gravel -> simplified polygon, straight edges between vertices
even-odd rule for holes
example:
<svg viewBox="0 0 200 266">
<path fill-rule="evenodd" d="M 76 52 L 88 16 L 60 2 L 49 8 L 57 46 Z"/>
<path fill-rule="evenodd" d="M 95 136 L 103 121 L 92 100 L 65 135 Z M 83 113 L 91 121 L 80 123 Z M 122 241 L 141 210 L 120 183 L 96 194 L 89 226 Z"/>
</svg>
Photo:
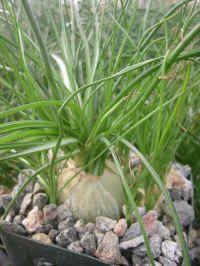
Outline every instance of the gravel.
<svg viewBox="0 0 200 266">
<path fill-rule="evenodd" d="M 71 212 L 68 208 L 66 204 L 57 205 L 53 204 L 48 204 L 48 198 L 39 184 L 40 183 L 32 183 L 25 193 L 23 193 L 17 201 L 17 205 L 12 209 L 6 219 L 8 222 L 1 223 L 8 231 L 23 235 L 26 235 L 34 240 L 49 244 L 56 244 L 73 252 L 78 253 L 84 253 L 96 257 L 104 262 L 114 265 L 132 266 L 149 265 L 146 247 L 144 243 L 144 239 L 134 213 L 132 213 L 131 224 L 128 225 L 124 216 L 117 221 L 110 218 L 101 216 L 97 217 L 95 223 L 86 223 L 82 220 L 74 220 Z M 163 199 L 157 210 L 146 211 L 145 207 L 139 207 L 138 209 L 142 217 L 145 229 L 147 233 L 154 260 L 155 266 L 178 266 L 182 260 L 182 256 L 176 230 L 167 205 Z M 190 203 L 193 192 L 190 181 L 187 178 L 190 174 L 189 168 L 182 169 L 180 165 L 173 165 L 170 171 L 169 191 L 181 223 L 183 227 L 183 232 L 187 241 L 188 233 L 187 228 L 192 225 L 194 218 L 194 211 L 193 207 Z M 189 237 L 189 244 L 191 259 L 200 261 L 200 230 L 193 228 Z M 0 213 L 2 213 L 19 189 L 21 184 L 25 181 L 26 172 L 19 176 L 20 181 L 11 193 L 6 195 L 0 196 Z M 42 265 L 47 266 L 49 262 L 41 261 Z"/>
<path fill-rule="evenodd" d="M 114 230 L 114 228 L 117 223 L 117 221 L 107 217 L 99 216 L 101 217 L 96 217 L 96 228 L 100 231 L 104 233 L 111 231 L 113 228 Z"/>
</svg>

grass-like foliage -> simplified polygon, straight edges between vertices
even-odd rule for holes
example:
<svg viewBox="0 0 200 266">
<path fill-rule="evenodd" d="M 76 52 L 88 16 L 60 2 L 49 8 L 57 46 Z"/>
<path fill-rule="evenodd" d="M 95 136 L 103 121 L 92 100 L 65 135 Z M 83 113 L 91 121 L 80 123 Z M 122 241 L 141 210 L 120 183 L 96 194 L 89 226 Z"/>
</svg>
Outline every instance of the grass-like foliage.
<svg viewBox="0 0 200 266">
<path fill-rule="evenodd" d="M 199 83 L 198 60 L 200 56 L 198 43 L 200 35 L 200 23 L 196 21 L 199 14 L 199 7 L 195 1 L 180 1 L 169 10 L 161 10 L 151 9 L 151 0 L 146 10 L 137 9 L 137 1 L 83 1 L 79 4 L 72 0 L 55 4 L 52 9 L 44 0 L 42 15 L 33 12 L 28 0 L 21 0 L 18 7 L 9 1 L 2 0 L 0 39 L 0 93 L 1 109 L 0 118 L 2 122 L 0 126 L 0 160 L 4 162 L 16 158 L 35 169 L 39 169 L 32 178 L 38 178 L 48 193 L 51 202 L 57 202 L 56 170 L 57 156 L 60 147 L 64 152 L 64 159 L 74 157 L 85 171 L 98 175 L 102 174 L 106 159 L 112 158 L 115 163 L 121 177 L 125 192 L 127 208 L 134 209 L 139 198 L 137 191 L 144 190 L 145 202 L 151 208 L 159 195 L 151 192 L 159 190 L 164 194 L 172 212 L 173 216 L 182 245 L 185 262 L 189 266 L 187 250 L 176 213 L 164 185 L 164 177 L 168 164 L 173 160 L 176 151 L 182 139 L 181 125 L 186 121 L 188 110 L 199 95 L 195 91 Z M 136 173 L 128 171 L 129 150 L 137 152 L 142 159 L 144 167 Z M 53 160 L 49 163 L 46 152 L 53 149 Z M 153 264 L 147 238 L 145 238 L 149 256 Z M 138 214 L 141 226 L 142 222 Z"/>
</svg>

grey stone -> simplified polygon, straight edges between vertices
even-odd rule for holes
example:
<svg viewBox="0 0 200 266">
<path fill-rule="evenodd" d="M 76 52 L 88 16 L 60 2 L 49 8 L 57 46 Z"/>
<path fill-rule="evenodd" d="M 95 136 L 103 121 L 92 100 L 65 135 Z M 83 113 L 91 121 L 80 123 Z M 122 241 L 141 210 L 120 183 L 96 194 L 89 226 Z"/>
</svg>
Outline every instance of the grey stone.
<svg viewBox="0 0 200 266">
<path fill-rule="evenodd" d="M 28 178 L 35 173 L 34 172 L 32 169 L 25 169 L 21 171 L 18 176 L 18 185 L 21 187 L 27 179 Z M 32 192 L 33 190 L 34 184 L 32 181 L 26 186 L 25 191 L 26 192 Z"/>
<path fill-rule="evenodd" d="M 153 257 L 155 259 L 159 257 L 161 253 L 161 243 L 162 241 L 160 236 L 159 235 L 155 235 L 151 237 L 150 240 L 150 245 Z"/>
<path fill-rule="evenodd" d="M 120 261 L 120 265 L 125 266 L 129 266 L 129 263 L 127 259 L 123 256 L 121 256 Z"/>
<path fill-rule="evenodd" d="M 163 240 L 170 239 L 170 232 L 168 228 L 161 223 L 163 222 L 158 221 L 156 222 L 157 226 L 157 229 L 155 233 L 159 235 Z"/>
<path fill-rule="evenodd" d="M 169 240 L 164 240 L 166 241 L 163 241 L 161 246 L 162 254 L 167 258 L 178 263 L 182 255 L 181 256 L 181 252 L 177 243 L 173 241 Z"/>
<path fill-rule="evenodd" d="M 142 258 L 146 256 L 147 254 L 146 248 L 144 244 L 142 244 L 138 246 L 133 249 L 132 248 L 132 253 L 136 255 L 137 256 L 141 257 Z"/>
<path fill-rule="evenodd" d="M 14 209 L 11 209 L 8 213 L 5 219 L 5 221 L 10 222 L 10 223 L 13 222 L 14 216 L 15 218 L 16 213 Z"/>
<path fill-rule="evenodd" d="M 192 206 L 185 201 L 183 200 L 179 200 L 181 201 L 174 201 L 174 205 L 180 220 L 181 225 L 186 226 L 191 225 L 194 219 L 194 210 Z M 163 211 L 164 209 L 165 214 L 167 214 L 167 216 L 171 217 L 171 212 L 167 204 L 164 204 Z"/>
<path fill-rule="evenodd" d="M 170 232 L 170 236 L 173 237 L 174 236 L 176 232 L 176 228 L 174 224 L 170 223 L 168 224 L 164 227 L 168 228 L 169 232 Z"/>
<path fill-rule="evenodd" d="M 183 165 L 179 163 L 175 163 L 171 166 L 177 170 L 179 170 L 184 177 L 187 178 L 191 175 L 191 167 L 187 165 Z"/>
<path fill-rule="evenodd" d="M 142 265 L 142 258 L 141 257 L 134 254 L 132 254 L 132 264 L 133 266 L 137 266 Z"/>
<path fill-rule="evenodd" d="M 193 194 L 194 194 L 193 190 L 193 186 L 192 182 L 187 180 L 187 181 L 184 187 L 183 188 L 182 196 L 184 200 L 190 202 L 193 198 Z"/>
<path fill-rule="evenodd" d="M 163 266 L 177 266 L 177 264 L 173 261 L 165 257 L 161 256 L 159 257 L 159 261 L 162 265 Z"/>
<path fill-rule="evenodd" d="M 161 237 L 159 235 L 156 235 L 152 236 L 149 240 L 149 242 L 153 257 L 155 259 L 159 257 L 161 253 Z M 137 247 L 137 248 L 133 250 L 133 253 L 138 256 L 145 257 L 143 256 L 147 256 L 147 252 L 145 244 L 143 244 Z"/>
<path fill-rule="evenodd" d="M 23 226 L 25 226 L 25 227 L 29 233 L 31 233 L 35 232 L 40 225 L 43 224 L 43 214 L 41 210 L 40 211 L 36 205 L 32 210 L 28 213 L 27 218 L 25 218 L 22 222 Z"/>
<path fill-rule="evenodd" d="M 38 206 L 39 209 L 42 209 L 48 202 L 48 198 L 47 194 L 43 193 L 38 193 L 34 195 L 33 200 L 33 206 Z"/>
<path fill-rule="evenodd" d="M 75 241 L 78 240 L 78 237 L 76 229 L 74 227 L 70 227 L 70 228 L 63 230 L 65 231 L 60 232 L 56 238 L 56 241 L 60 246 L 65 247 L 69 245 L 70 243 Z"/>
<path fill-rule="evenodd" d="M 139 156 L 135 153 L 131 151 L 129 155 L 129 167 L 132 169 L 140 166 L 141 164 L 141 160 L 140 156 Z"/>
<path fill-rule="evenodd" d="M 99 244 L 97 249 L 95 253 L 96 256 L 104 262 L 114 264 L 120 264 L 121 262 L 121 256 L 119 248 L 119 242 L 118 238 L 114 233 L 110 231 L 111 232 L 107 232 L 104 237 L 100 244 Z"/>
<path fill-rule="evenodd" d="M 74 226 L 76 229 L 79 235 L 79 238 L 83 238 L 81 237 L 86 233 L 87 229 L 86 231 L 86 226 L 83 220 L 81 219 L 79 220 L 77 220 Z"/>
<path fill-rule="evenodd" d="M 24 220 L 25 216 L 23 215 L 16 215 L 13 220 L 13 223 L 22 225 L 22 221 Z"/>
<path fill-rule="evenodd" d="M 90 222 L 91 223 L 87 223 L 85 226 L 85 228 L 86 232 L 93 233 L 95 229 L 95 224 Z"/>
<path fill-rule="evenodd" d="M 26 193 L 27 192 L 21 192 L 20 195 L 17 196 L 16 203 L 17 207 L 20 207 L 21 204 Z M 21 188 L 19 185 L 17 185 L 12 189 L 11 196 L 12 198 L 16 198 L 15 197 Z"/>
<path fill-rule="evenodd" d="M 196 260 L 197 261 L 200 263 L 200 247 L 198 246 L 195 247 L 190 250 L 190 256 L 192 261 Z"/>
<path fill-rule="evenodd" d="M 56 238 L 59 233 L 58 230 L 54 229 L 51 229 L 48 234 L 50 239 L 53 241 L 55 241 Z"/>
<path fill-rule="evenodd" d="M 96 244 L 95 235 L 92 233 L 86 232 L 84 236 L 82 237 L 80 241 L 81 245 L 86 253 L 91 255 L 95 255 L 94 254 L 96 250 Z"/>
<path fill-rule="evenodd" d="M 138 222 L 137 222 L 133 224 L 132 224 L 127 230 L 122 239 L 122 241 L 127 241 L 133 239 L 141 234 L 141 231 L 140 226 Z"/>
<path fill-rule="evenodd" d="M 1 195 L 0 198 L 0 208 L 1 206 L 4 210 L 6 208 L 12 199 L 12 196 L 9 194 L 3 194 L 5 195 Z"/>
<path fill-rule="evenodd" d="M 61 231 L 62 231 L 68 228 L 73 226 L 73 221 L 72 217 L 69 217 L 59 223 L 58 226 L 58 230 Z"/>
<path fill-rule="evenodd" d="M 184 201 L 175 201 L 174 204 L 175 208 L 180 219 L 180 223 L 184 226 L 186 226 L 191 225 L 194 220 L 194 211 L 193 207 L 186 202 Z"/>
<path fill-rule="evenodd" d="M 34 184 L 33 193 L 33 194 L 42 193 L 44 192 L 44 190 L 42 186 L 37 182 Z"/>
<path fill-rule="evenodd" d="M 139 235 L 141 236 L 138 236 L 130 240 L 121 242 L 120 245 L 119 244 L 121 250 L 126 250 L 131 248 L 132 249 L 137 247 L 143 243 L 144 243 L 144 239 L 143 235 Z"/>
<path fill-rule="evenodd" d="M 180 189 L 176 188 L 172 188 L 167 190 L 169 190 L 169 192 L 170 196 L 173 201 L 177 200 L 181 200 L 182 195 L 182 191 Z"/>
<path fill-rule="evenodd" d="M 26 214 L 26 213 L 28 209 L 31 205 L 32 201 L 32 195 L 33 197 L 32 193 L 26 193 L 24 197 L 21 204 L 20 211 L 19 213 L 23 215 Z"/>
<path fill-rule="evenodd" d="M 44 224 L 40 225 L 37 229 L 38 234 L 39 233 L 43 233 L 48 234 L 51 229 L 53 229 L 53 226 L 50 224 Z"/>
<path fill-rule="evenodd" d="M 5 221 L 1 221 L 0 223 L 0 227 L 7 231 L 8 232 L 9 232 L 21 235 L 26 235 L 27 233 L 27 232 L 24 228 L 23 226 L 17 224 L 11 223 Z"/>
<path fill-rule="evenodd" d="M 138 207 L 138 211 L 141 216 L 144 216 L 146 213 L 146 207 L 145 206 L 143 207 Z M 132 218 L 133 222 L 137 221 L 137 218 L 134 211 L 132 214 Z"/>
<path fill-rule="evenodd" d="M 128 226 L 127 225 L 126 219 L 123 218 L 119 220 L 115 226 L 113 230 L 115 234 L 119 237 L 123 237 L 126 231 Z"/>
<path fill-rule="evenodd" d="M 44 221 L 46 224 L 52 224 L 54 225 L 57 221 L 58 214 L 57 210 L 57 206 L 54 204 L 48 204 L 50 205 L 46 205 L 43 209 Z"/>
<path fill-rule="evenodd" d="M 76 253 L 83 253 L 83 249 L 80 243 L 80 241 L 76 241 L 74 242 L 73 242 L 70 244 L 69 245 L 67 248 L 69 250 Z"/>
<path fill-rule="evenodd" d="M 96 217 L 96 228 L 100 231 L 104 233 L 108 232 L 114 229 L 114 228 L 117 223 L 117 221 L 107 217 L 99 216 L 100 217 Z"/>
<path fill-rule="evenodd" d="M 96 229 L 95 229 L 94 233 L 97 241 L 97 245 L 99 245 L 103 239 L 104 235 L 105 234 L 101 232 Z"/>
<path fill-rule="evenodd" d="M 175 189 L 179 190 L 181 194 L 181 198 L 187 201 L 191 200 L 193 197 L 193 186 L 191 181 L 186 178 L 188 177 L 185 177 L 189 174 L 185 172 L 189 171 L 185 169 L 188 167 L 183 168 L 182 166 L 178 167 L 176 165 L 172 165 L 172 166 L 168 174 L 166 179 L 167 187 L 170 189 Z M 175 199 L 178 200 L 179 200 L 179 198 Z M 178 196 L 177 192 L 176 195 L 177 196 Z"/>
<path fill-rule="evenodd" d="M 176 242 L 180 247 L 181 245 L 180 239 L 178 235 L 178 234 L 176 234 L 170 239 Z M 187 241 L 187 236 L 186 232 L 183 231 L 182 234 L 183 232 L 183 236 L 187 244 L 188 239 Z M 189 242 L 188 243 L 189 245 Z"/>
<path fill-rule="evenodd" d="M 149 212 L 143 216 L 143 219 L 144 227 L 148 235 L 151 236 L 157 232 L 158 228 L 158 222 L 157 224 L 158 220 L 157 221 L 158 217 L 158 212 L 155 210 L 149 210 L 151 211 L 147 211 Z"/>
<path fill-rule="evenodd" d="M 44 243 L 45 244 L 52 244 L 52 242 L 48 235 L 44 233 L 37 233 L 33 235 L 32 238 L 33 240 Z"/>
<path fill-rule="evenodd" d="M 195 245 L 199 246 L 200 248 L 200 238 L 194 240 Z"/>
<path fill-rule="evenodd" d="M 68 205 L 63 204 L 61 205 L 59 205 L 57 209 L 58 221 L 60 222 L 70 217 L 72 217 L 72 213 L 71 212 L 67 206 Z"/>
</svg>

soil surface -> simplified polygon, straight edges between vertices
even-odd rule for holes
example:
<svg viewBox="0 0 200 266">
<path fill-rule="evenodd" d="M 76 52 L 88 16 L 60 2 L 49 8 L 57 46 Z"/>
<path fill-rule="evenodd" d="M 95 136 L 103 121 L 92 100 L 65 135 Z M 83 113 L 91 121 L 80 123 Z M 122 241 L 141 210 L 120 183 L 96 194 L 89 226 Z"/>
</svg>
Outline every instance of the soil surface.
<svg viewBox="0 0 200 266">
<path fill-rule="evenodd" d="M 66 204 L 58 205 L 52 204 L 48 204 L 48 197 L 45 193 L 40 185 L 32 182 L 26 188 L 26 189 L 17 200 L 15 208 L 10 211 L 5 220 L 1 224 L 8 230 L 46 244 L 55 244 L 62 247 L 77 253 L 84 253 L 97 258 L 102 261 L 110 264 L 121 265 L 149 265 L 148 257 L 143 235 L 139 224 L 137 221 L 135 213 L 132 213 L 132 222 L 128 225 L 124 217 L 118 220 L 113 219 L 108 217 L 98 216 L 95 221 L 86 223 L 82 220 L 74 220 L 73 215 Z M 149 240 L 153 258 L 156 266 L 165 265 L 174 266 L 182 264 L 183 259 L 179 240 L 169 208 L 162 196 L 154 210 L 146 211 L 145 207 L 139 207 L 138 209 L 143 221 L 144 227 Z M 190 255 L 194 265 L 200 265 L 200 230 L 198 226 L 194 225 L 195 216 L 193 206 L 193 187 L 190 180 L 191 170 L 188 166 L 185 166 L 175 163 L 171 167 L 166 180 L 166 185 L 180 220 L 184 235 L 190 251 Z M 4 194 L 0 196 L 0 209 L 2 214 L 25 180 L 27 176 L 33 170 L 26 169 L 18 176 L 18 183 L 11 193 Z M 8 264 L 8 259 L 4 252 L 0 250 L 0 265 L 4 266 Z M 41 261 L 36 266 L 51 266 L 52 264 L 47 262 Z"/>
</svg>

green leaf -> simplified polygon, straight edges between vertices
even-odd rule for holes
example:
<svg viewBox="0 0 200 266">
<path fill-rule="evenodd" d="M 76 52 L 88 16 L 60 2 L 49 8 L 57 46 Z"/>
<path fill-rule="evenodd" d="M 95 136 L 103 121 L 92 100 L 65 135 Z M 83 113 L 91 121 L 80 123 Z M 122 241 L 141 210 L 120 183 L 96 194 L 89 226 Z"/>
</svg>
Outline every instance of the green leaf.
<svg viewBox="0 0 200 266">
<path fill-rule="evenodd" d="M 136 147 L 126 140 L 125 139 L 121 139 L 121 142 L 126 145 L 126 146 L 140 157 L 142 161 L 161 191 L 167 203 L 171 213 L 180 241 L 181 246 L 183 254 L 184 261 L 185 265 L 191 265 L 190 262 L 190 258 L 187 244 L 185 240 L 180 222 L 180 221 L 175 208 L 168 191 L 165 187 L 162 181 L 162 180 L 144 156 Z"/>
<path fill-rule="evenodd" d="M 8 159 L 20 157 L 32 154 L 38 152 L 39 152 L 50 149 L 55 148 L 57 141 L 58 140 L 53 140 L 55 141 L 49 141 L 43 144 L 36 146 L 33 147 L 28 149 L 11 154 L 0 157 L 0 161 L 6 160 Z M 61 147 L 67 145 L 77 143 L 77 140 L 73 138 L 63 138 L 60 145 Z"/>
</svg>

